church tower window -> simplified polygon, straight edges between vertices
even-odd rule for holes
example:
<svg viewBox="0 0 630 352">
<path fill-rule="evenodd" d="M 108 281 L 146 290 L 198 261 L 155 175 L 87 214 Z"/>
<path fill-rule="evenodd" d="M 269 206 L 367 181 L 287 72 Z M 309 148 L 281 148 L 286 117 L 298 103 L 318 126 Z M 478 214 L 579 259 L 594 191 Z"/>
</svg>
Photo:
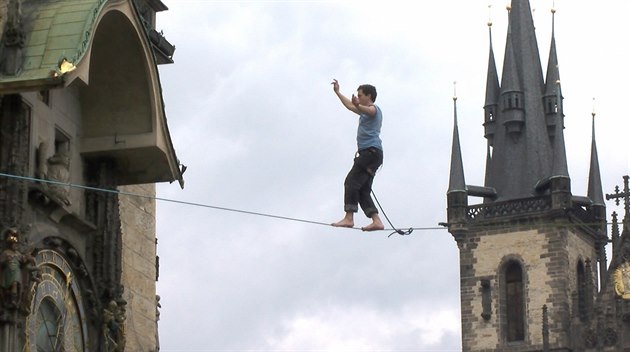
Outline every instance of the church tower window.
<svg viewBox="0 0 630 352">
<path fill-rule="evenodd" d="M 513 261 L 509 261 L 505 266 L 504 272 L 505 292 L 505 306 L 506 310 L 505 319 L 506 336 L 507 342 L 523 341 L 525 336 L 524 315 L 524 292 L 523 271 L 520 263 Z"/>
<path fill-rule="evenodd" d="M 580 260 L 577 265 L 577 295 L 578 313 L 580 321 L 585 321 L 587 317 L 586 314 L 586 288 L 585 271 L 583 262 Z"/>
</svg>

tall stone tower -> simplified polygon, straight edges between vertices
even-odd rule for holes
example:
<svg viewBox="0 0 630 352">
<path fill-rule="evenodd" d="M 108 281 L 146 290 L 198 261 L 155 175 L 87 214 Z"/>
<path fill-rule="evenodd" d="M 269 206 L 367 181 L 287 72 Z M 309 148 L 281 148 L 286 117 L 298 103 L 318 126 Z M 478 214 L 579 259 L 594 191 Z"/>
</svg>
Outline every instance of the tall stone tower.
<svg viewBox="0 0 630 352">
<path fill-rule="evenodd" d="M 572 194 L 565 150 L 563 104 L 554 33 L 550 33 L 551 42 L 546 73 L 544 78 L 529 1 L 525 0 L 512 0 L 509 10 L 509 19 L 502 73 L 499 79 L 494 57 L 490 24 L 490 42 L 483 124 L 487 141 L 487 159 L 484 186 L 466 185 L 460 148 L 456 104 L 449 187 L 447 192 L 448 228 L 458 245 L 460 256 L 460 272 L 462 343 L 463 351 L 571 351 L 586 347 L 581 336 L 594 326 L 595 298 L 599 290 L 598 269 L 604 274 L 608 267 L 604 248 L 607 243 L 605 209 L 594 137 L 588 191 L 586 197 Z M 468 205 L 469 196 L 481 199 L 480 204 Z"/>
<path fill-rule="evenodd" d="M 171 63 L 174 48 L 155 28 L 155 13 L 167 9 L 160 0 L 0 0 L 0 193 L 0 351 L 158 351 L 156 293 L 157 267 L 155 225 L 155 182 L 177 181 L 183 186 L 182 171 L 169 135 L 157 64 Z"/>
</svg>

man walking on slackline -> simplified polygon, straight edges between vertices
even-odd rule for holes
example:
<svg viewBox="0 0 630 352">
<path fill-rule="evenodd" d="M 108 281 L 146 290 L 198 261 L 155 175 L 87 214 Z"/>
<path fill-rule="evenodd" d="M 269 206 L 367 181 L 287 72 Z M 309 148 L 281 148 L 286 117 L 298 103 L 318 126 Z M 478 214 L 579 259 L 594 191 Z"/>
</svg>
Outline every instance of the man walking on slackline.
<svg viewBox="0 0 630 352">
<path fill-rule="evenodd" d="M 362 228 L 363 231 L 372 231 L 383 230 L 384 226 L 371 196 L 371 191 L 374 178 L 376 172 L 383 162 L 383 151 L 380 133 L 382 122 L 382 113 L 379 107 L 374 104 L 377 94 L 375 87 L 366 83 L 358 87 L 356 97 L 353 93 L 351 100 L 339 92 L 339 82 L 333 78 L 333 89 L 343 105 L 349 110 L 359 115 L 357 138 L 358 151 L 354 159 L 354 163 L 345 180 L 344 208 L 345 217 L 331 226 L 354 228 L 354 213 L 358 212 L 359 204 L 367 217 L 372 219 L 372 223 Z"/>
</svg>

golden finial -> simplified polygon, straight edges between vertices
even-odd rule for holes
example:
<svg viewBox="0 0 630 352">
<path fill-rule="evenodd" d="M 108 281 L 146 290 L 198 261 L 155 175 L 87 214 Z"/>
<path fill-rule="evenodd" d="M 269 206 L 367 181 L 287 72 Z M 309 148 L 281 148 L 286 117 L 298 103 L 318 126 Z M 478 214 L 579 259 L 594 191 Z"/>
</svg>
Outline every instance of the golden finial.
<svg viewBox="0 0 630 352">
<path fill-rule="evenodd" d="M 593 97 L 592 99 L 593 101 L 593 105 L 592 116 L 594 119 L 596 115 L 595 108 L 595 97 Z"/>
<path fill-rule="evenodd" d="M 489 4 L 488 7 L 489 17 L 488 15 L 488 20 L 487 24 L 489 28 L 490 27 L 492 26 L 492 21 L 491 17 L 492 19 L 491 13 L 492 15 L 491 10 L 492 4 Z"/>
<path fill-rule="evenodd" d="M 552 4 L 551 13 L 554 14 L 556 13 L 555 2 L 555 0 L 552 2 Z"/>
<path fill-rule="evenodd" d="M 454 91 L 453 100 L 456 101 L 457 99 L 456 86 L 457 82 L 455 80 L 453 83 L 453 87 Z"/>
<path fill-rule="evenodd" d="M 511 11 L 512 7 L 511 8 L 511 3 L 508 2 L 506 5 L 506 9 L 508 12 Z"/>
</svg>

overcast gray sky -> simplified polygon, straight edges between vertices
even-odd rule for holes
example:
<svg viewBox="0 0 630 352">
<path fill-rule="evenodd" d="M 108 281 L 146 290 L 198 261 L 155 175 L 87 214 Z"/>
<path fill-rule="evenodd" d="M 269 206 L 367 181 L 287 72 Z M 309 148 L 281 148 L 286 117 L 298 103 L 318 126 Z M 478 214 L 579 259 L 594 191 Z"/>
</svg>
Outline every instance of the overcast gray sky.
<svg viewBox="0 0 630 352">
<path fill-rule="evenodd" d="M 159 14 L 157 26 L 176 47 L 175 64 L 159 67 L 171 135 L 179 158 L 187 167 L 184 191 L 175 183 L 158 185 L 158 197 L 326 223 L 338 220 L 342 215 L 343 182 L 355 152 L 356 117 L 341 106 L 329 82 L 338 78 L 343 93 L 350 96 L 362 82 L 376 85 L 379 94 L 376 102 L 384 112 L 382 136 L 386 158 L 373 189 L 395 227 L 435 227 L 447 218 L 445 213 L 453 116 L 453 82 L 457 80 L 458 114 L 466 180 L 470 184 L 482 185 L 486 146 L 482 126 L 488 47 L 488 18 L 493 18 L 493 39 L 498 67 L 502 66 L 507 24 L 506 1 L 452 0 L 428 1 L 253 1 L 163 0 L 170 10 Z M 459 316 L 459 264 L 457 246 L 447 230 L 415 230 L 412 235 L 387 237 L 389 231 L 370 233 L 159 201 L 157 229 L 160 272 L 158 291 L 162 298 L 160 329 L 162 351 L 314 351 L 461 351 Z M 597 140 L 605 193 L 610 193 L 630 170 L 628 132 L 630 37 L 630 3 L 625 0 L 556 0 L 556 37 L 565 108 L 565 135 L 573 194 L 586 195 L 593 103 L 595 98 Z M 545 71 L 551 33 L 551 0 L 532 0 L 541 58 Z M 355 220 L 358 227 L 369 223 L 360 213 Z"/>
</svg>

